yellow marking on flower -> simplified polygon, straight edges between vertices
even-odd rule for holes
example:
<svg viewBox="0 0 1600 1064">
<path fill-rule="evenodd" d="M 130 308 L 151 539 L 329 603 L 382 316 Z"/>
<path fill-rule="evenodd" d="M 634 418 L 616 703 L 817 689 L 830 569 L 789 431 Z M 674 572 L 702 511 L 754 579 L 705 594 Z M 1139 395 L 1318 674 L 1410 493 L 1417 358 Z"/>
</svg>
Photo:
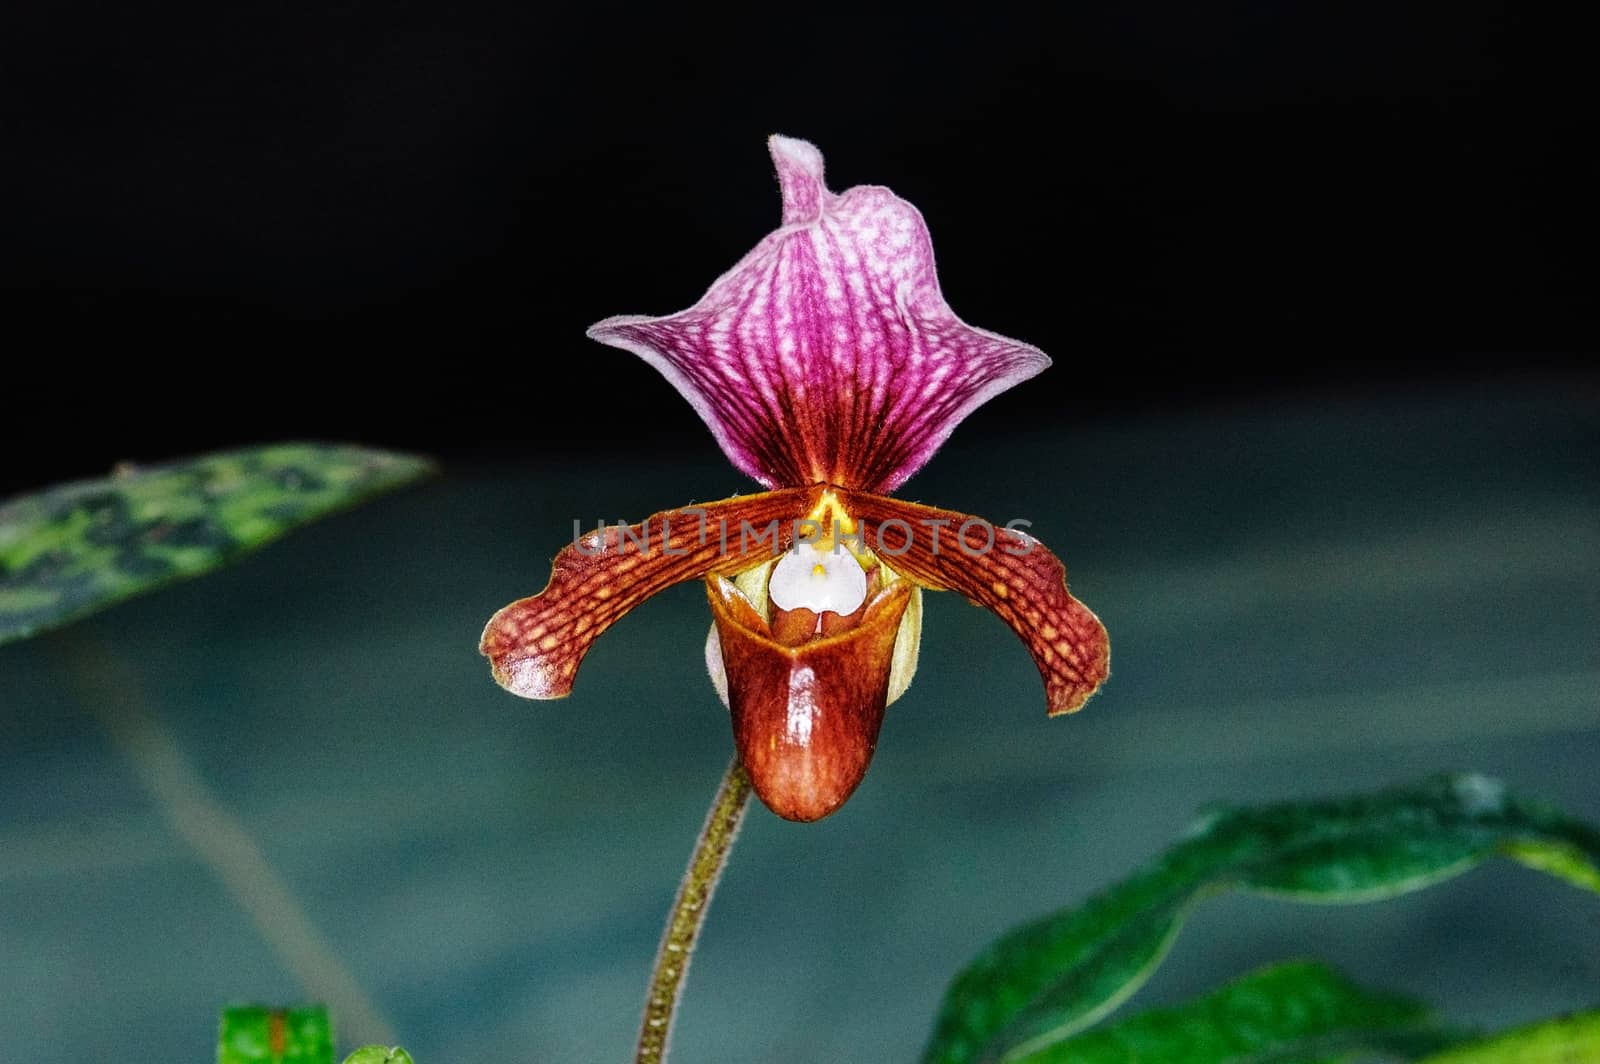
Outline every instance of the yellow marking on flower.
<svg viewBox="0 0 1600 1064">
<path fill-rule="evenodd" d="M 834 521 L 838 522 L 841 534 L 849 536 L 857 532 L 857 524 L 834 493 L 830 490 L 824 490 L 817 503 L 807 516 L 806 520 L 815 522 L 822 528 L 828 531 L 830 537 Z"/>
<path fill-rule="evenodd" d="M 826 568 L 822 563 L 817 563 L 812 567 L 811 576 L 815 579 L 825 578 L 827 572 Z"/>
<path fill-rule="evenodd" d="M 1002 599 L 1007 598 L 1009 593 L 1006 585 L 1002 582 L 997 581 L 992 584 L 992 589 L 996 596 Z"/>
<path fill-rule="evenodd" d="M 824 490 L 816 504 L 801 523 L 809 522 L 816 529 L 817 539 L 807 541 L 820 553 L 834 553 L 840 545 L 866 570 L 871 570 L 877 563 L 877 559 L 865 545 L 864 538 L 860 536 L 858 523 L 850 515 L 836 495 L 830 490 Z M 836 530 L 841 543 L 835 539 Z"/>
</svg>

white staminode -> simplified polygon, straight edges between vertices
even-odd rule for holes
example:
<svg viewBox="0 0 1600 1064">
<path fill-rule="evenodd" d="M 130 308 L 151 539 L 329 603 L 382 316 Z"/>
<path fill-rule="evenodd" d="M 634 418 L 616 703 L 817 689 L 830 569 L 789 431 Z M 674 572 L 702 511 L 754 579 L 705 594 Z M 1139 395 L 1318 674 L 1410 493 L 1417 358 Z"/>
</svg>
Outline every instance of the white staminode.
<svg viewBox="0 0 1600 1064">
<path fill-rule="evenodd" d="M 801 545 L 784 554 L 773 568 L 768 586 L 770 599 L 775 606 L 787 610 L 804 607 L 817 613 L 832 611 L 844 617 L 860 607 L 866 597 L 867 579 L 862 567 L 847 549 L 820 550 L 810 545 Z"/>
</svg>

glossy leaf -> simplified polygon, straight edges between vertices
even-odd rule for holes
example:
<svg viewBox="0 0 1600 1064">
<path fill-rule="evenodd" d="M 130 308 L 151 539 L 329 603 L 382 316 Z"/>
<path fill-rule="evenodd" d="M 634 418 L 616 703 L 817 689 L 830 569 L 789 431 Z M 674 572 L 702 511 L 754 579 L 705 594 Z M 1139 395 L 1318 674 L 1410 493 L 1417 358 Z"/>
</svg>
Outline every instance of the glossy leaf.
<svg viewBox="0 0 1600 1064">
<path fill-rule="evenodd" d="M 285 1008 L 269 1008 L 261 1006 L 238 1006 L 225 1009 L 220 1022 L 217 1057 L 218 1064 L 332 1064 L 334 1038 L 327 1010 L 321 1006 Z"/>
<path fill-rule="evenodd" d="M 1454 876 L 1495 855 L 1503 855 L 1592 891 L 1600 891 L 1600 832 L 1549 807 L 1509 796 L 1500 783 L 1466 774 L 1354 798 L 1211 812 L 1154 863 L 1082 904 L 1019 927 L 996 941 L 957 976 L 945 997 L 925 1059 L 929 1064 L 963 1064 L 1026 1058 L 1087 1028 L 1133 993 L 1162 958 L 1189 907 L 1202 897 L 1232 889 L 1311 902 L 1351 903 L 1392 897 Z"/>
<path fill-rule="evenodd" d="M 205 573 L 318 518 L 422 477 L 433 469 L 426 459 L 348 446 L 290 443 L 215 454 L 142 469 L 128 469 L 102 480 L 78 482 L 19 497 L 0 506 L 0 643 L 19 639 L 62 624 L 165 583 Z"/>
<path fill-rule="evenodd" d="M 1257 1064 L 1263 1061 L 1322 1060 L 1357 1052 L 1392 1052 L 1406 1056 L 1441 1043 L 1442 1037 L 1428 1030 L 1428 1009 L 1412 999 L 1362 988 L 1321 964 L 1302 962 L 1268 967 L 1246 975 L 1201 998 L 1175 1007 L 1153 1010 L 1055 1043 L 1033 1054 L 1015 1058 L 1021 1064 Z"/>
<path fill-rule="evenodd" d="M 1581 1064 L 1600 1060 L 1600 1010 L 1592 1010 L 1521 1027 L 1496 1035 L 1464 1042 L 1423 1059 L 1419 1064 Z"/>
<path fill-rule="evenodd" d="M 374 1045 L 360 1048 L 346 1058 L 343 1064 L 414 1064 L 413 1059 L 407 1051 L 398 1047 L 386 1047 Z"/>
</svg>

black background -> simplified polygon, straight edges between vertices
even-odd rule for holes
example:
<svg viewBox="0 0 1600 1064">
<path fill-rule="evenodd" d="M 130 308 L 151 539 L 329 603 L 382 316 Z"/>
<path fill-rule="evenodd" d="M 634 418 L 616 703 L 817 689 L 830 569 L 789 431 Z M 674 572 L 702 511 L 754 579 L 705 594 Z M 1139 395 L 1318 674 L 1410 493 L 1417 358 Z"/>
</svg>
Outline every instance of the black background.
<svg viewBox="0 0 1600 1064">
<path fill-rule="evenodd" d="M 1593 125 L 1586 100 L 1591 38 L 1524 5 L 1083 4 L 1046 14 L 970 4 L 949 15 L 770 6 L 717 19 L 624 5 L 428 4 L 385 1 L 287 7 L 36 4 L 4 14 L 0 266 L 4 331 L 2 488 L 12 489 L 203 448 L 295 436 L 367 440 L 466 460 L 700 439 L 696 417 L 650 369 L 582 337 L 588 323 L 611 314 L 677 311 L 779 220 L 764 137 L 775 131 L 814 140 L 828 157 L 830 185 L 886 184 L 922 208 L 933 231 L 946 297 L 967 321 L 1037 343 L 1057 360 L 1053 370 L 979 412 L 990 429 L 1247 403 L 1518 385 L 1530 377 L 1593 389 L 1584 352 L 1596 349 Z"/>
</svg>

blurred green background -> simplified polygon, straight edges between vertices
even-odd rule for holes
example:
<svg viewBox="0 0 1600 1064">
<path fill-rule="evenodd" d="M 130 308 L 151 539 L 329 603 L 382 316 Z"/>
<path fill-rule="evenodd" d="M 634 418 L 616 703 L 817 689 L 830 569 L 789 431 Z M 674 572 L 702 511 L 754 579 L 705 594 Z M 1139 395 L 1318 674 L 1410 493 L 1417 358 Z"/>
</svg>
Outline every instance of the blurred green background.
<svg viewBox="0 0 1600 1064">
<path fill-rule="evenodd" d="M 628 1056 L 660 925 L 732 740 L 700 660 L 709 618 L 700 586 L 677 587 L 635 611 L 595 646 L 568 701 L 528 704 L 498 690 L 475 649 L 482 623 L 504 602 L 539 590 L 576 517 L 589 526 L 749 489 L 707 440 L 685 458 L 598 448 L 592 460 L 450 465 L 441 479 L 315 526 L 224 572 L 128 604 L 0 655 L 0 1061 L 208 1060 L 220 1004 L 328 995 L 342 1014 L 341 1045 L 400 1040 L 425 1062 L 621 1060 Z M 928 596 L 920 673 L 887 717 L 873 769 L 842 812 L 809 826 L 752 810 L 697 955 L 674 1045 L 681 1061 L 910 1061 L 919 1052 L 948 977 L 998 932 L 1117 879 L 1177 835 L 1200 805 L 1358 791 L 1447 769 L 1477 769 L 1600 820 L 1600 413 L 1589 389 L 1560 383 L 1228 409 L 1000 431 L 968 425 L 900 495 L 1002 521 L 1021 516 L 1067 562 L 1073 592 L 1098 612 L 1113 636 L 1113 679 L 1080 715 L 1047 721 L 1034 665 L 1003 624 L 952 595 Z M 1594 1003 L 1600 980 L 1600 911 L 1589 897 L 1527 870 L 1498 866 L 1386 905 L 1315 909 L 1237 897 L 1203 904 L 1138 1002 L 1172 1002 L 1273 959 L 1320 956 L 1361 980 L 1445 1003 L 1452 1018 L 1496 1027 Z"/>
</svg>

